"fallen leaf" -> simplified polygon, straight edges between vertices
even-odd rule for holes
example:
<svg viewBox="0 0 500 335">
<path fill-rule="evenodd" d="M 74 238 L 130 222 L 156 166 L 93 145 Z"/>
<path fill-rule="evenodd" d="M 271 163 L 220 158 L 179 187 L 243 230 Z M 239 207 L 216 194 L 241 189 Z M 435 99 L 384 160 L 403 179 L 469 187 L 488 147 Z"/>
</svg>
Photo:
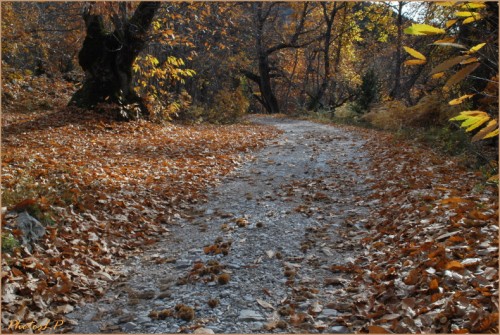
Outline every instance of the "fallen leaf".
<svg viewBox="0 0 500 335">
<path fill-rule="evenodd" d="M 263 300 L 257 298 L 256 300 L 258 304 L 265 308 L 270 309 L 276 310 L 274 309 L 276 308 L 269 303 Z"/>
</svg>

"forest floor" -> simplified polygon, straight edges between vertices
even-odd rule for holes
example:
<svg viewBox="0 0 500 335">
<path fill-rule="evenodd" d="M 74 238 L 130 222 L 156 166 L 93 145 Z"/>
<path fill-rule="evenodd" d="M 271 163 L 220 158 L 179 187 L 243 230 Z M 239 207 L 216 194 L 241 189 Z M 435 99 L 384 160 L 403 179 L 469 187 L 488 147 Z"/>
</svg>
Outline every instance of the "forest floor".
<svg viewBox="0 0 500 335">
<path fill-rule="evenodd" d="M 498 189 L 487 184 L 482 174 L 465 170 L 451 158 L 438 155 L 427 148 L 394 139 L 390 134 L 352 127 L 326 125 L 278 117 L 253 116 L 243 124 L 228 126 L 161 126 L 142 121 L 118 123 L 96 115 L 65 110 L 34 113 L 11 105 L 2 118 L 2 197 L 7 207 L 2 216 L 2 229 L 19 237 L 14 221 L 22 210 L 40 218 L 47 232 L 41 240 L 2 254 L 2 331 L 8 331 L 10 321 L 45 323 L 64 318 L 65 324 L 56 331 L 87 333 L 166 333 L 189 332 L 246 333 L 456 332 L 496 332 L 498 315 Z"/>
</svg>

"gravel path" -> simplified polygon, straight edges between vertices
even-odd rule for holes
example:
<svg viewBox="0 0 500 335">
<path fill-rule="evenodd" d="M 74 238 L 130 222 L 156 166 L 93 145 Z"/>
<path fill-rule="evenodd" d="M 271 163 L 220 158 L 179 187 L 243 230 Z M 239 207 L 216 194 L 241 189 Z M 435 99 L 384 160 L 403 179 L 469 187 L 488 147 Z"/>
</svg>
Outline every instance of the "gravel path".
<svg viewBox="0 0 500 335">
<path fill-rule="evenodd" d="M 363 251 L 361 239 L 365 236 L 364 223 L 371 204 L 364 202 L 371 189 L 368 183 L 367 157 L 362 148 L 364 142 L 360 136 L 340 128 L 303 121 L 265 117 L 258 117 L 254 122 L 274 125 L 285 132 L 207 193 L 209 202 L 194 205 L 170 227 L 171 233 L 169 240 L 125 262 L 122 271 L 127 274 L 99 301 L 76 309 L 68 318 L 79 322 L 73 332 L 82 333 L 114 332 L 137 333 L 213 332 L 218 333 L 343 333 L 350 332 L 349 325 L 342 325 L 338 320 L 348 311 L 348 298 L 358 288 L 345 286 L 345 274 L 332 272 L 332 265 L 348 265 Z M 194 309 L 194 319 L 187 321 L 192 315 L 189 308 L 175 309 L 180 303 Z M 209 299 L 216 307 L 209 307 Z"/>
</svg>

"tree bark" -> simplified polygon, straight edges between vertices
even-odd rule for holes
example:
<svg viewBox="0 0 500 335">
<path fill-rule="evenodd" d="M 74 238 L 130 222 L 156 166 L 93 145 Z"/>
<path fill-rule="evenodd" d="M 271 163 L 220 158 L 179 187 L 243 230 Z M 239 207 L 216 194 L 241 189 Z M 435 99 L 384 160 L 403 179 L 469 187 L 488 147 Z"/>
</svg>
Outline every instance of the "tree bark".
<svg viewBox="0 0 500 335">
<path fill-rule="evenodd" d="M 100 103 L 116 104 L 119 108 L 110 108 L 117 118 L 128 120 L 141 117 L 146 118 L 150 115 L 144 102 L 135 92 L 132 87 L 132 66 L 136 58 L 143 49 L 147 40 L 147 33 L 157 10 L 160 6 L 160 2 L 141 2 L 130 19 L 126 19 L 126 6 L 120 5 L 121 16 L 116 15 L 111 18 L 115 29 L 112 33 L 106 32 L 104 28 L 102 15 L 90 14 L 90 7 L 85 10 L 83 16 L 86 26 L 87 34 L 78 56 L 80 65 L 85 72 L 85 80 L 82 87 L 74 94 L 69 104 L 86 109 L 93 109 Z"/>
</svg>

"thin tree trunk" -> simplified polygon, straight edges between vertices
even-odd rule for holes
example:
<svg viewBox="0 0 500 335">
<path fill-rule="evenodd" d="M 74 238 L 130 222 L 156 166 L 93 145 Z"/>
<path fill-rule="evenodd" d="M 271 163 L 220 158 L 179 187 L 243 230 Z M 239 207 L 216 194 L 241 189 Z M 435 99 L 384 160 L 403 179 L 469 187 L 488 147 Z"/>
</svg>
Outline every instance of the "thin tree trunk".
<svg viewBox="0 0 500 335">
<path fill-rule="evenodd" d="M 402 48 L 402 24 L 403 26 L 402 17 L 402 10 L 405 3 L 399 0 L 398 4 L 397 33 L 396 54 L 395 71 L 394 84 L 393 88 L 390 93 L 390 97 L 395 99 L 400 98 L 401 94 L 401 76 L 402 54 L 401 50 Z"/>
</svg>

